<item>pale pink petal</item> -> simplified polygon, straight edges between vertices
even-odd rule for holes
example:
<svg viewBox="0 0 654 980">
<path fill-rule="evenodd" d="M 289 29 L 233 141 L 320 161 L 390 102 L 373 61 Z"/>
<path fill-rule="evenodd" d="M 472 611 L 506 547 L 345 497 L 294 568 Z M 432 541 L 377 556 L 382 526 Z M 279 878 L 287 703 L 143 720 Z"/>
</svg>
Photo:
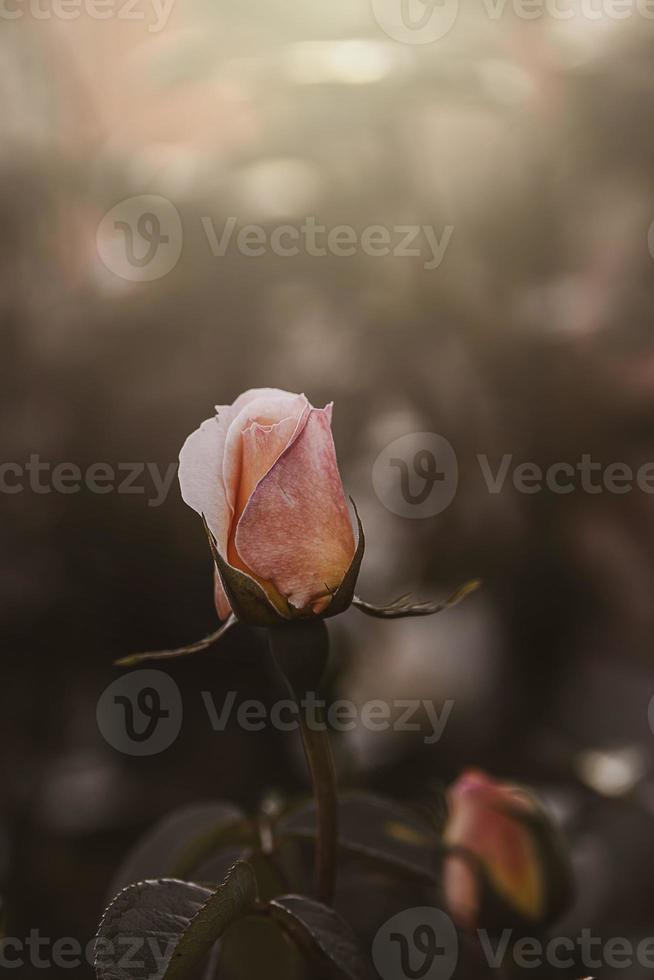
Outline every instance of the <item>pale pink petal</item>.
<svg viewBox="0 0 654 980">
<path fill-rule="evenodd" d="M 269 581 L 297 608 L 304 608 L 315 598 L 325 595 L 326 588 L 333 589 L 338 587 L 351 563 L 355 550 L 354 536 L 337 464 L 328 409 L 311 409 L 301 430 L 265 476 L 259 482 L 237 524 L 235 542 L 239 556 L 258 578 Z"/>
<path fill-rule="evenodd" d="M 286 396 L 297 397 L 292 394 L 281 389 L 271 388 L 255 388 L 247 390 L 238 396 L 230 406 L 215 406 L 218 413 L 224 408 L 229 408 L 236 415 L 249 403 L 262 397 L 269 398 L 273 398 L 279 396 Z"/>
<path fill-rule="evenodd" d="M 223 481 L 227 502 L 232 514 L 238 514 L 238 502 L 243 460 L 243 432 L 253 420 L 265 425 L 270 425 L 289 418 L 299 422 L 308 404 L 304 395 L 297 395 L 274 389 L 253 389 L 240 396 L 231 407 L 231 418 L 225 441 L 222 468 Z"/>
<path fill-rule="evenodd" d="M 187 438 L 180 453 L 179 477 L 182 496 L 185 502 L 197 512 L 205 515 L 207 522 L 217 541 L 221 554 L 226 555 L 231 515 L 223 478 L 225 449 L 228 434 L 232 422 L 251 403 L 263 403 L 263 407 L 270 407 L 272 401 L 278 403 L 281 395 L 294 400 L 302 396 L 290 396 L 276 389 L 253 389 L 239 396 L 233 405 L 216 406 L 216 416 L 203 422 L 201 426 Z M 247 422 L 247 413 L 243 416 Z"/>
<path fill-rule="evenodd" d="M 241 472 L 235 513 L 241 514 L 260 480 L 264 477 L 288 446 L 300 422 L 294 417 L 289 417 L 271 425 L 262 425 L 258 422 L 251 422 L 244 431 L 242 437 L 242 455 Z M 307 407 L 305 414 L 307 418 L 311 408 Z"/>
<path fill-rule="evenodd" d="M 227 431 L 229 408 L 221 409 L 221 415 L 208 419 L 186 439 L 179 456 L 179 479 L 182 497 L 186 503 L 198 513 L 205 515 L 208 525 L 215 537 L 221 554 L 226 554 L 231 517 L 223 486 L 222 467 L 225 440 Z"/>
<path fill-rule="evenodd" d="M 216 540 L 219 552 L 227 557 L 229 535 L 232 513 L 227 503 L 223 485 L 222 466 L 225 439 L 231 416 L 231 406 L 220 406 L 218 415 L 202 423 L 199 429 L 188 437 L 180 453 L 179 479 L 182 496 L 185 502 L 200 514 L 204 514 L 208 525 Z M 215 576 L 215 602 L 219 617 L 224 620 L 231 612 L 230 604 L 216 571 Z"/>
</svg>

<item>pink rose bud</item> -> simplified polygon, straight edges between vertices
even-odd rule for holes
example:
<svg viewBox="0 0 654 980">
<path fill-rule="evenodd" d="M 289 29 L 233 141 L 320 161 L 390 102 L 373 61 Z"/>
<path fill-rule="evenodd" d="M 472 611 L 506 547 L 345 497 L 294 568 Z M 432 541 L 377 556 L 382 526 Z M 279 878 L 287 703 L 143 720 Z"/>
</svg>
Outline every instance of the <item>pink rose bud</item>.
<svg viewBox="0 0 654 980">
<path fill-rule="evenodd" d="M 332 405 L 320 410 L 312 407 L 305 396 L 274 389 L 254 389 L 241 394 L 231 406 L 217 406 L 215 415 L 189 436 L 181 450 L 179 476 L 183 500 L 203 517 L 211 534 L 216 565 L 215 602 L 221 620 L 233 612 L 239 619 L 264 626 L 301 616 L 332 615 L 349 606 L 363 550 L 362 534 L 357 548 L 338 468 L 331 428 Z"/>
<path fill-rule="evenodd" d="M 526 791 L 514 786 L 500 784 L 481 772 L 467 771 L 448 790 L 449 814 L 444 834 L 444 841 L 448 852 L 444 865 L 444 896 L 450 913 L 459 926 L 465 929 L 512 927 L 518 925 L 544 925 L 562 912 L 570 896 L 570 870 L 566 852 L 554 827 L 539 805 Z"/>
</svg>

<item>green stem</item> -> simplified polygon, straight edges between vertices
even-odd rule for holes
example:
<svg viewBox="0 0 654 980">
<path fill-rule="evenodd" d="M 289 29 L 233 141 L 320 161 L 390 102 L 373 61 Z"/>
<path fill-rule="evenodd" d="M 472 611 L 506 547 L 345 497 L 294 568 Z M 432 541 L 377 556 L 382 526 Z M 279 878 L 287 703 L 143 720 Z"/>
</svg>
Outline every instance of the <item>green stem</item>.
<svg viewBox="0 0 654 980">
<path fill-rule="evenodd" d="M 322 712 L 316 711 L 315 723 L 309 724 L 302 703 L 308 693 L 315 694 L 318 701 L 319 686 L 329 657 L 329 642 L 326 626 L 322 620 L 306 620 L 269 630 L 271 650 L 289 685 L 299 708 L 300 726 L 305 754 L 311 777 L 316 808 L 317 831 L 315 857 L 316 895 L 321 902 L 331 905 L 334 894 L 337 863 L 338 833 L 338 800 L 335 768 L 326 724 Z"/>
<path fill-rule="evenodd" d="M 316 891 L 319 900 L 327 905 L 332 903 L 334 894 L 337 860 L 338 836 L 338 813 L 336 773 L 327 730 L 313 730 L 302 716 L 301 731 L 305 753 L 312 780 L 316 809 L 317 831 L 315 857 L 315 869 Z"/>
</svg>

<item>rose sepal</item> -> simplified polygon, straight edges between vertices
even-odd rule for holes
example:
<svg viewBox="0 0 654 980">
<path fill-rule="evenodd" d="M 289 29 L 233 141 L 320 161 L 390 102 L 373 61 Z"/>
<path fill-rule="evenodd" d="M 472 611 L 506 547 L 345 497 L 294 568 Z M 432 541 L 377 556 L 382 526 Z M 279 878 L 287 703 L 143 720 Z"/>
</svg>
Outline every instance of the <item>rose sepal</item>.
<svg viewBox="0 0 654 980">
<path fill-rule="evenodd" d="M 574 900 L 574 875 L 568 847 L 562 831 L 547 813 L 539 801 L 531 793 L 524 791 L 532 805 L 531 813 L 508 803 L 504 808 L 508 815 L 520 822 L 531 835 L 536 845 L 545 881 L 545 906 L 538 924 L 544 927 L 549 926 L 566 912 Z"/>
<path fill-rule="evenodd" d="M 322 614 L 323 618 L 329 618 L 340 614 L 349 608 L 354 600 L 354 593 L 365 550 L 365 535 L 363 526 L 354 499 L 349 497 L 355 514 L 357 525 L 357 538 L 355 554 L 349 567 L 343 579 L 338 587 L 332 594 L 332 600 Z"/>
<path fill-rule="evenodd" d="M 351 601 L 353 605 L 363 613 L 374 618 L 387 619 L 397 619 L 411 617 L 430 616 L 456 605 L 478 589 L 481 584 L 481 580 L 473 579 L 457 589 L 454 593 L 444 600 L 438 601 L 414 601 L 411 594 L 403 595 L 389 604 L 380 606 L 369 603 L 354 595 Z"/>
<path fill-rule="evenodd" d="M 217 630 L 202 639 L 178 648 L 131 654 L 114 661 L 114 666 L 125 667 L 132 667 L 151 660 L 160 660 L 175 659 L 192 655 L 206 651 L 218 642 L 239 621 L 232 613 L 220 626 Z"/>
</svg>

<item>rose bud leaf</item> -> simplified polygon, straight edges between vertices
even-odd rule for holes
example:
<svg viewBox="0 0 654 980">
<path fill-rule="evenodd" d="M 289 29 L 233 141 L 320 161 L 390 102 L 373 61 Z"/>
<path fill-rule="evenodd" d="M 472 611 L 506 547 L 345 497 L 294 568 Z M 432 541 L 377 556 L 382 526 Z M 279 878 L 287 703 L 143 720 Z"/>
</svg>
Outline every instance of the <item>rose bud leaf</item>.
<svg viewBox="0 0 654 980">
<path fill-rule="evenodd" d="M 110 905 L 103 916 L 96 939 L 94 964 L 98 980 L 193 980 L 212 947 L 231 923 L 254 909 L 257 896 L 255 873 L 248 864 L 239 861 L 230 871 L 221 886 L 215 890 L 191 883 L 173 879 L 142 881 L 123 890 Z M 134 957 L 125 955 L 130 948 L 139 954 Z"/>
</svg>

